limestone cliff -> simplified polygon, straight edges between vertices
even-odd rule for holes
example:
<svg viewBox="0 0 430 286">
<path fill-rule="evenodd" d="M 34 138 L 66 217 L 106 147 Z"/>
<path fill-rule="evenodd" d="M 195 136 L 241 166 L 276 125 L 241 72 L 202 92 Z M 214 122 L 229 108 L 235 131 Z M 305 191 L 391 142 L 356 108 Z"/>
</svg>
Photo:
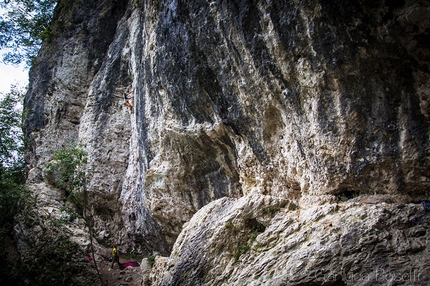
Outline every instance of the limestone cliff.
<svg viewBox="0 0 430 286">
<path fill-rule="evenodd" d="M 171 255 L 166 272 L 157 281 L 163 285 L 247 285 L 263 283 L 270 285 L 320 285 L 330 278 L 352 285 L 345 275 L 375 273 L 376 269 L 403 273 L 409 269 L 393 263 L 411 264 L 424 284 L 429 277 L 426 219 L 423 227 L 407 224 L 421 210 L 411 205 L 400 205 L 429 197 L 430 175 L 429 137 L 430 53 L 429 48 L 430 6 L 428 1 L 397 0 L 393 1 L 274 0 L 234 1 L 131 0 L 127 1 L 105 0 L 73 1 L 59 0 L 52 26 L 53 35 L 44 44 L 30 74 L 30 88 L 25 101 L 27 146 L 28 186 L 37 195 L 38 214 L 43 220 L 59 214 L 65 196 L 48 181 L 45 166 L 54 152 L 71 141 L 81 142 L 89 155 L 87 185 L 97 242 L 106 247 L 118 242 L 122 251 Z M 38 233 L 22 225 L 18 229 L 22 250 L 33 247 Z M 76 224 L 75 241 L 85 247 L 88 243 L 87 234 L 77 231 L 83 227 Z M 406 246 L 387 247 L 401 240 Z M 352 256 L 361 267 L 353 268 Z M 302 215 L 311 211 L 322 215 Z M 234 247 L 245 246 L 236 254 Z M 381 247 L 383 263 L 378 262 Z M 304 243 L 324 248 L 305 247 Z M 126 99 L 133 107 L 124 106 Z"/>
</svg>

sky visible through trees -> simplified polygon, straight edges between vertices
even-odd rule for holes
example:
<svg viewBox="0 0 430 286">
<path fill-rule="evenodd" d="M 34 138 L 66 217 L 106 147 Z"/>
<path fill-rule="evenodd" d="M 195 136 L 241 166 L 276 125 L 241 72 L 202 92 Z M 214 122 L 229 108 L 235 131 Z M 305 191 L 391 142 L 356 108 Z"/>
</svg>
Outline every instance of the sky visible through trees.
<svg viewBox="0 0 430 286">
<path fill-rule="evenodd" d="M 0 79 L 1 77 L 0 86 L 0 99 L 4 98 L 4 94 L 10 91 L 12 85 L 26 86 L 28 82 L 28 67 L 25 66 L 25 64 L 16 65 L 6 64 L 0 61 Z M 6 13 L 5 9 L 0 7 L 0 17 L 3 18 Z M 4 50 L 0 50 L 0 58 L 3 58 L 6 51 Z"/>
<path fill-rule="evenodd" d="M 12 85 L 26 86 L 28 79 L 28 69 L 31 65 L 32 61 L 37 54 L 40 48 L 44 33 L 49 30 L 49 25 L 52 18 L 54 8 L 57 2 L 56 0 L 0 0 L 0 56 L 2 63 L 0 63 L 0 76 L 2 80 L 0 83 L 0 93 L 4 93 L 9 91 Z"/>
</svg>

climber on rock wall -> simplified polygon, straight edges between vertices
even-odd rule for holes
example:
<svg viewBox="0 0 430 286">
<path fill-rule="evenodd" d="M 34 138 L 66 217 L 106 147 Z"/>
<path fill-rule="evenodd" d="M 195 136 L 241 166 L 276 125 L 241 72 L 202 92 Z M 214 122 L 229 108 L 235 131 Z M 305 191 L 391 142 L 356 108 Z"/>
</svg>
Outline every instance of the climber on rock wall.
<svg viewBox="0 0 430 286">
<path fill-rule="evenodd" d="M 124 97 L 125 105 L 130 108 L 130 111 L 133 112 L 133 107 L 131 103 L 130 104 L 129 99 L 132 97 L 127 97 L 124 93 Z"/>
</svg>

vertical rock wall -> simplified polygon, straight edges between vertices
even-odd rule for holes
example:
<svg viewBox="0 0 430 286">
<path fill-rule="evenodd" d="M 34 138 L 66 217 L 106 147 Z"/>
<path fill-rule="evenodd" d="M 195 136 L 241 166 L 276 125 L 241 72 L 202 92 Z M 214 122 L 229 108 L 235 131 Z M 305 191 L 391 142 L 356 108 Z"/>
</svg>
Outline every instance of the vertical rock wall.
<svg viewBox="0 0 430 286">
<path fill-rule="evenodd" d="M 25 104 L 28 114 L 26 119 L 28 182 L 35 193 L 45 188 L 58 193 L 44 178 L 44 164 L 52 159 L 52 153 L 69 141 L 81 141 L 89 154 L 88 184 L 99 243 L 119 242 L 123 250 L 132 249 L 146 253 L 154 251 L 168 253 L 183 226 L 199 208 L 216 199 L 257 193 L 294 201 L 296 205 L 305 206 L 333 200 L 333 195 L 359 195 L 384 194 L 399 201 L 425 197 L 430 183 L 429 154 L 429 54 L 428 45 L 429 13 L 427 1 L 184 1 L 94 1 L 73 4 L 59 0 L 54 22 L 56 34 L 50 43 L 45 44 L 31 72 L 30 87 Z M 124 106 L 124 95 L 128 95 L 134 109 Z M 54 197 L 50 205 L 62 205 Z"/>
<path fill-rule="evenodd" d="M 24 127 L 26 138 L 26 159 L 28 171 L 27 184 L 35 197 L 37 221 L 42 221 L 41 226 L 33 224 L 33 229 L 21 225 L 17 228 L 21 250 L 38 246 L 39 235 L 49 239 L 49 235 L 59 236 L 48 231 L 50 223 L 64 214 L 62 210 L 66 205 L 66 197 L 64 191 L 56 189 L 48 179 L 45 164 L 53 159 L 53 153 L 73 142 L 82 142 L 88 145 L 88 151 L 96 136 L 97 142 L 103 143 L 103 130 L 94 129 L 95 133 L 90 134 L 85 138 L 80 137 L 80 129 L 88 125 L 87 119 L 94 122 L 100 114 L 100 105 L 109 105 L 108 100 L 101 104 L 89 115 L 86 111 L 94 96 L 91 87 L 95 77 L 102 66 L 110 45 L 116 33 L 118 20 L 124 15 L 125 5 L 100 1 L 59 1 L 55 11 L 54 20 L 51 26 L 52 34 L 49 41 L 45 42 L 30 72 L 30 85 L 25 101 L 25 114 Z M 103 169 L 103 174 L 93 169 L 100 169 L 101 165 L 95 168 L 95 157 L 102 162 L 108 161 L 113 165 L 117 163 L 108 160 L 101 143 L 96 149 L 89 152 L 90 159 L 89 176 L 99 180 L 107 175 L 107 169 Z M 100 195 L 93 207 L 96 211 L 106 196 L 108 203 L 113 205 L 112 210 L 118 213 L 117 200 L 118 194 L 109 194 L 110 189 L 101 190 L 91 185 L 91 192 Z M 71 225 L 72 240 L 84 247 L 89 243 L 87 231 L 82 224 Z M 122 175 L 127 166 L 126 161 L 129 152 L 128 146 L 114 155 L 116 159 L 120 155 L 126 158 L 117 168 Z M 124 120 L 117 125 L 126 125 Z M 130 134 L 130 129 L 122 132 Z"/>
</svg>

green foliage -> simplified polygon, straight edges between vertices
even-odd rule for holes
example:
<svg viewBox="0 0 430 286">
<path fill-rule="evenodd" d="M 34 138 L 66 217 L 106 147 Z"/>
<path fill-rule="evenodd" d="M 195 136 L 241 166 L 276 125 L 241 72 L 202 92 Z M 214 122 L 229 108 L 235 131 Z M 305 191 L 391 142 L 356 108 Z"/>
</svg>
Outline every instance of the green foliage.
<svg viewBox="0 0 430 286">
<path fill-rule="evenodd" d="M 0 49 L 4 49 L 8 51 L 3 58 L 4 63 L 18 64 L 24 61 L 30 66 L 32 59 L 36 56 L 41 44 L 42 39 L 46 36 L 46 32 L 52 19 L 54 8 L 57 2 L 56 0 L 4 0 L 0 2 L 0 8 L 6 9 L 6 13 L 0 17 Z"/>
<path fill-rule="evenodd" d="M 234 259 L 237 261 L 241 255 L 247 253 L 250 248 L 251 247 L 247 244 L 240 244 L 233 254 Z"/>
<path fill-rule="evenodd" d="M 0 96 L 4 98 L 0 100 L 0 232 L 9 231 L 13 220 L 13 216 L 17 210 L 17 203 L 23 191 L 24 175 L 23 140 L 21 125 L 21 111 L 19 107 L 21 105 L 23 97 L 23 92 L 16 87 L 13 87 L 9 94 Z"/>
<path fill-rule="evenodd" d="M 271 217 L 275 216 L 278 211 L 279 213 L 280 207 L 278 206 L 268 206 L 263 209 L 263 213 L 266 214 L 270 215 Z"/>
<path fill-rule="evenodd" d="M 33 196 L 24 188 L 25 174 L 23 151 L 23 136 L 21 128 L 22 116 L 21 107 L 24 92 L 15 87 L 9 93 L 0 97 L 0 148 L 0 246 L 4 253 L 0 257 L 0 285 L 82 285 L 83 276 L 91 275 L 86 264 L 80 262 L 82 258 L 79 246 L 70 241 L 67 231 L 62 226 L 76 220 L 77 214 L 66 208 L 61 209 L 62 216 L 56 220 L 50 228 L 42 228 L 43 232 L 38 237 L 37 244 L 30 244 L 31 249 L 15 264 L 8 260 L 7 246 L 14 244 L 12 237 L 12 232 L 16 217 L 20 217 L 20 221 L 24 226 L 29 227 L 36 225 L 41 225 L 36 209 L 37 205 L 37 196 Z M 71 201 L 75 203 L 82 201 L 82 191 L 85 185 L 85 175 L 83 171 L 86 160 L 86 153 L 76 144 L 72 144 L 54 154 L 57 162 L 51 165 L 68 178 L 61 177 L 61 182 L 65 188 L 71 190 L 69 196 Z"/>
<path fill-rule="evenodd" d="M 96 285 L 96 277 L 92 271 L 88 271 L 88 262 L 82 262 L 82 251 L 79 245 L 70 240 L 70 230 L 62 226 L 69 224 L 77 218 L 77 214 L 68 208 L 64 207 L 60 209 L 62 215 L 57 219 L 52 219 L 50 227 L 43 227 L 37 237 L 37 241 L 29 241 L 31 249 L 21 256 L 18 264 L 14 266 L 7 262 L 7 276 L 0 275 L 0 285 L 71 285 L 84 285 L 83 281 L 87 281 L 88 285 Z M 19 220 L 28 227 L 36 225 L 41 225 L 41 221 L 36 210 L 37 196 L 33 196 L 29 195 L 24 197 L 19 204 L 22 216 Z M 4 269 L 0 268 L 0 272 Z"/>
<path fill-rule="evenodd" d="M 21 108 L 25 92 L 19 86 L 12 86 L 9 93 L 0 95 L 0 119 L 0 171 L 9 168 L 14 168 L 18 166 L 22 166 L 24 163 L 24 159 L 23 152 L 24 150 L 22 126 L 21 124 L 22 120 L 22 110 Z"/>
<path fill-rule="evenodd" d="M 11 232 L 14 222 L 14 217 L 18 211 L 18 203 L 20 199 L 24 196 L 26 192 L 23 184 L 24 178 L 24 172 L 23 168 L 16 168 L 12 169 L 9 169 L 1 174 L 0 181 L 0 240 L 1 238 L 2 234 L 6 234 Z"/>
<path fill-rule="evenodd" d="M 157 255 L 155 254 L 153 255 L 151 255 L 147 257 L 147 263 L 152 267 L 155 263 L 155 259 Z"/>
<path fill-rule="evenodd" d="M 250 250 L 250 244 L 252 244 L 255 240 L 257 236 L 261 233 L 259 229 L 253 229 L 246 235 L 247 241 L 248 242 L 240 244 L 233 254 L 234 259 L 237 261 L 242 254 L 244 254 Z"/>
<path fill-rule="evenodd" d="M 87 162 L 87 154 L 82 148 L 82 146 L 75 143 L 70 143 L 65 147 L 59 150 L 54 153 L 54 161 L 46 164 L 48 174 L 49 173 L 60 172 L 60 179 L 57 183 L 57 187 L 71 191 L 78 190 L 84 186 L 86 182 L 85 177 L 85 173 L 83 170 L 83 168 Z"/>
<path fill-rule="evenodd" d="M 15 221 L 15 217 L 20 210 L 20 201 L 28 195 L 24 187 L 25 174 L 23 152 L 23 137 L 21 127 L 21 111 L 20 106 L 22 106 L 23 92 L 17 87 L 12 87 L 11 91 L 7 94 L 0 95 L 0 135 L 0 245 L 1 249 L 6 249 L 5 245 L 9 240 L 8 244 L 12 243 L 12 232 Z M 7 260 L 7 251 L 2 251 L 4 252 L 0 259 L 0 285 L 18 285 L 19 278 L 19 274 Z"/>
<path fill-rule="evenodd" d="M 255 230 L 253 230 L 249 233 L 247 235 L 248 240 L 251 241 L 252 244 L 253 240 L 254 242 L 256 238 L 260 233 L 259 231 L 254 229 Z"/>
<path fill-rule="evenodd" d="M 233 225 L 232 221 L 228 221 L 224 226 L 225 229 L 232 229 Z"/>
<path fill-rule="evenodd" d="M 240 235 L 239 238 L 238 245 L 236 249 L 233 254 L 234 259 L 237 261 L 240 257 L 243 253 L 244 254 L 250 250 L 252 245 L 259 234 L 265 231 L 265 226 L 259 222 L 254 218 L 250 218 L 252 219 L 247 219 L 244 224 L 245 230 L 244 228 L 245 235 Z"/>
<path fill-rule="evenodd" d="M 82 285 L 78 278 L 84 274 L 88 274 L 87 265 L 78 263 L 82 258 L 77 256 L 80 251 L 79 246 L 75 243 L 70 241 L 69 237 L 62 232 L 56 233 L 47 233 L 39 238 L 41 241 L 22 257 L 22 265 L 19 271 L 22 276 L 23 284 L 30 285 Z"/>
<path fill-rule="evenodd" d="M 3 253 L 0 259 L 0 285 L 19 285 L 20 276 L 13 263 L 8 260 L 8 251 L 6 246 L 14 243 L 12 233 L 16 215 L 20 210 L 19 203 L 27 194 L 23 184 L 24 174 L 23 168 L 20 170 L 8 170 L 7 172 L 3 173 L 0 179 L 0 246 Z"/>
<path fill-rule="evenodd" d="M 59 174 L 59 180 L 55 182 L 56 186 L 66 191 L 67 196 L 67 200 L 75 205 L 80 213 L 82 213 L 84 205 L 83 198 L 83 194 L 86 183 L 85 167 L 87 162 L 87 153 L 82 148 L 82 146 L 76 143 L 70 143 L 70 144 L 54 153 L 54 161 L 50 162 L 46 164 L 48 174 Z"/>
<path fill-rule="evenodd" d="M 51 42 L 54 36 L 54 34 L 50 27 L 48 27 L 43 31 L 41 32 L 40 37 L 42 40 L 46 40 L 48 43 Z"/>
<path fill-rule="evenodd" d="M 87 180 L 85 171 L 87 162 L 87 154 L 81 145 L 73 142 L 55 152 L 53 160 L 45 165 L 47 169 L 47 173 L 56 176 L 58 175 L 58 179 L 53 181 L 56 187 L 66 190 L 67 200 L 75 206 L 78 213 L 82 216 L 89 231 L 91 250 L 92 255 L 94 255 L 93 234 L 93 221 L 92 217 L 86 213 L 87 207 L 87 203 L 86 196 L 87 192 L 86 187 Z M 63 207 L 61 210 L 63 214 L 60 218 L 53 221 L 53 225 L 59 228 L 59 233 L 65 233 L 61 226 L 70 222 L 76 219 L 75 213 Z M 73 285 L 64 283 L 71 278 L 64 275 L 54 275 L 57 273 L 49 273 L 45 278 L 53 280 L 58 279 L 58 281 L 48 281 L 50 285 L 60 284 L 58 285 Z M 74 267 L 66 267 L 64 271 L 68 274 L 76 272 Z M 104 284 L 101 277 L 95 260 L 93 260 L 94 265 L 98 274 L 101 284 Z M 80 258 L 75 258 L 68 264 L 76 266 Z M 70 256 L 79 252 L 79 248 L 70 250 Z M 82 285 L 82 283 L 77 282 L 76 285 Z M 85 269 L 79 272 L 84 273 Z"/>
</svg>

